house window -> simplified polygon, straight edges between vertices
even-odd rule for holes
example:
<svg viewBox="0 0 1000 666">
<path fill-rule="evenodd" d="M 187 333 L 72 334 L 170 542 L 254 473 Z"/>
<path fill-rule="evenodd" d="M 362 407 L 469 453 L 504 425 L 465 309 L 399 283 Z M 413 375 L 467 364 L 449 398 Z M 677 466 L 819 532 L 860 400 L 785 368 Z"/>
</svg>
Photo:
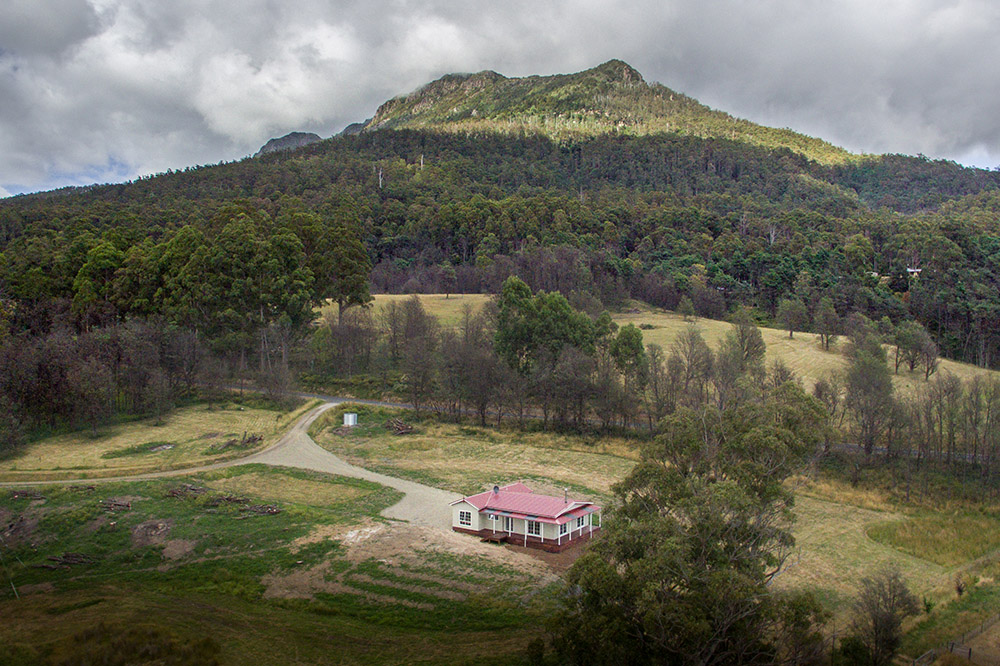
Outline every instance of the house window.
<svg viewBox="0 0 1000 666">
<path fill-rule="evenodd" d="M 527 521 L 527 534 L 533 536 L 541 536 L 541 526 L 540 522 L 534 521 Z"/>
<path fill-rule="evenodd" d="M 559 527 L 559 532 L 560 536 L 566 534 L 568 530 L 568 523 L 561 523 Z"/>
<path fill-rule="evenodd" d="M 471 512 L 467 511 L 459 511 L 459 524 L 466 526 L 471 526 Z"/>
<path fill-rule="evenodd" d="M 491 521 L 495 521 L 499 520 L 499 516 L 498 516 L 495 514 L 490 514 L 490 519 Z"/>
<path fill-rule="evenodd" d="M 584 526 L 585 522 L 585 517 L 580 516 L 576 520 L 576 527 L 578 528 Z"/>
</svg>

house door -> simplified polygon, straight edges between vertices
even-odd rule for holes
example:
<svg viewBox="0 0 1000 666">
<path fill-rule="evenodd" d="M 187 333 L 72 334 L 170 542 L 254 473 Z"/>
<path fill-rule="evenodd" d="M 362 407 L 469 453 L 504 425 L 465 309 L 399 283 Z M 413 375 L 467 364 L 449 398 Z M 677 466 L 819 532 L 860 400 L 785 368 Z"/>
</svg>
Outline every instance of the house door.
<svg viewBox="0 0 1000 666">
<path fill-rule="evenodd" d="M 514 531 L 514 519 L 510 516 L 504 516 L 504 531 L 511 533 Z"/>
</svg>

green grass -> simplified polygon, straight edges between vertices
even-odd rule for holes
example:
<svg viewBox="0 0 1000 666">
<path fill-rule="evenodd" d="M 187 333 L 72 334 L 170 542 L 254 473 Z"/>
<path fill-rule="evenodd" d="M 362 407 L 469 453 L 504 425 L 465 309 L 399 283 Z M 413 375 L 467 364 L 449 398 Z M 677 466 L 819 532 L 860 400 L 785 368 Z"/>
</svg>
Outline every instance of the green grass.
<svg viewBox="0 0 1000 666">
<path fill-rule="evenodd" d="M 499 655 L 518 664 L 523 637 L 539 635 L 537 602 L 523 604 L 515 594 L 492 594 L 492 590 L 534 590 L 539 584 L 534 575 L 492 561 L 490 571 L 474 557 L 443 561 L 421 547 L 405 548 L 390 561 L 374 556 L 357 557 L 340 536 L 361 525 L 385 525 L 378 513 L 398 500 L 400 493 L 369 482 L 299 470 L 248 465 L 179 478 L 100 484 L 94 492 L 57 486 L 40 488 L 44 500 L 17 500 L 0 493 L 0 523 L 6 525 L 22 515 L 33 525 L 31 533 L 0 546 L 3 557 L 0 615 L 13 620 L 0 623 L 0 663 L 56 663 L 73 653 L 106 654 L 111 636 L 124 636 L 117 649 L 129 651 L 127 631 L 167 654 L 185 654 L 210 639 L 223 663 L 326 663 L 332 658 L 347 663 L 410 663 L 417 655 L 428 663 L 479 663 Z M 283 510 L 278 516 L 246 516 L 237 504 L 212 502 L 219 496 L 239 492 L 253 503 L 277 503 Z M 309 571 L 326 572 L 311 579 L 308 597 L 270 596 L 277 581 L 293 580 Z M 83 553 L 94 561 L 66 569 L 34 568 L 65 552 Z M 138 538 L 141 525 L 164 523 L 170 526 L 162 541 L 150 543 Z M 106 514 L 97 501 L 114 497 L 131 499 L 132 510 Z M 180 498 L 168 497 L 166 491 L 183 483 L 204 487 L 207 492 Z M 188 547 L 166 556 L 175 542 L 186 542 Z M 106 626 L 95 630 L 95 612 Z M 465 579 L 475 574 L 475 586 Z"/>
<path fill-rule="evenodd" d="M 992 617 L 1000 610 L 1000 587 L 991 581 L 972 587 L 957 599 L 953 590 L 949 599 L 950 603 L 937 605 L 931 613 L 917 618 L 908 629 L 904 637 L 902 653 L 916 657 L 930 649 L 961 637 L 966 632 L 973 628 L 977 628 L 982 621 Z"/>
</svg>

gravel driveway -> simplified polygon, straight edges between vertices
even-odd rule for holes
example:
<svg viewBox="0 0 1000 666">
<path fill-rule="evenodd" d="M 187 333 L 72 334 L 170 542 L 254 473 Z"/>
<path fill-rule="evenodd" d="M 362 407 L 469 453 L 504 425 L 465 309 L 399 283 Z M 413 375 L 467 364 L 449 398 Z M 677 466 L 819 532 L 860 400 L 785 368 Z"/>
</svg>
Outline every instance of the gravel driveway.
<svg viewBox="0 0 1000 666">
<path fill-rule="evenodd" d="M 381 512 L 384 517 L 409 522 L 413 524 L 450 531 L 452 519 L 449 503 L 461 497 L 456 494 L 414 482 L 369 471 L 348 463 L 317 445 L 308 433 L 309 427 L 322 412 L 344 401 L 337 399 L 311 410 L 296 422 L 293 427 L 270 448 L 244 458 L 203 466 L 141 475 L 92 479 L 66 479 L 57 481 L 0 483 L 9 487 L 136 480 L 188 475 L 210 470 L 251 463 L 259 463 L 305 469 L 368 480 L 399 490 L 406 495 L 397 503 Z"/>
</svg>

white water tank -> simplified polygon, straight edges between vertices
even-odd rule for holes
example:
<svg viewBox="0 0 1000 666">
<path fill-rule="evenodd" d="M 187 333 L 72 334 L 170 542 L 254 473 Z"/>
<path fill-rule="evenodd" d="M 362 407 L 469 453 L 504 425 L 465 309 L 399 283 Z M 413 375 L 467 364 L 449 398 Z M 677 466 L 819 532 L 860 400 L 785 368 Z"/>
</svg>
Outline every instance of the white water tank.
<svg viewBox="0 0 1000 666">
<path fill-rule="evenodd" d="M 357 425 L 357 413 L 344 413 L 344 427 L 353 427 Z"/>
</svg>

